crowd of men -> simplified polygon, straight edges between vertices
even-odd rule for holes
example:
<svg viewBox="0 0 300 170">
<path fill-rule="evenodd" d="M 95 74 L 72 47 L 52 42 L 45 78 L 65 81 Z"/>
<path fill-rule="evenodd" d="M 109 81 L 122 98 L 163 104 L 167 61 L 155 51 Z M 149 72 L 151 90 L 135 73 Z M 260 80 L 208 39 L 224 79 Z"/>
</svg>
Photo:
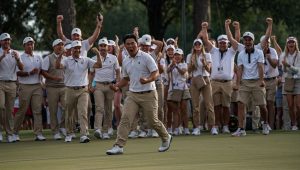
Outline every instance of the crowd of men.
<svg viewBox="0 0 300 170">
<path fill-rule="evenodd" d="M 226 34 L 219 35 L 216 41 L 210 38 L 207 31 L 209 27 L 207 22 L 202 23 L 200 32 L 194 42 L 190 53 L 185 57 L 184 51 L 178 47 L 177 39 L 170 38 L 165 41 L 156 40 L 147 33 L 140 38 L 138 28 L 134 28 L 133 33 L 124 36 L 123 44 L 119 45 L 119 40 L 117 35 L 115 41 L 103 37 L 97 42 L 97 47 L 93 47 L 100 33 L 103 21 L 103 15 L 96 16 L 96 27 L 94 33 L 87 40 L 82 40 L 82 31 L 78 28 L 73 28 L 71 35 L 71 39 L 67 39 L 63 33 L 62 24 L 63 16 L 57 15 L 57 28 L 58 38 L 52 42 L 53 52 L 43 58 L 34 54 L 35 40 L 31 37 L 26 37 L 23 41 L 24 53 L 20 55 L 10 47 L 12 39 L 8 33 L 2 33 L 0 37 L 1 44 L 0 55 L 0 102 L 1 128 L 6 134 L 7 142 L 21 141 L 19 134 L 26 113 L 29 107 L 33 116 L 35 140 L 40 141 L 46 140 L 42 133 L 42 102 L 45 95 L 50 115 L 50 126 L 54 140 L 59 140 L 65 135 L 65 142 L 70 142 L 76 137 L 74 129 L 76 122 L 80 124 L 80 143 L 90 142 L 89 131 L 93 123 L 94 136 L 99 139 L 110 139 L 113 134 L 112 121 L 117 128 L 117 137 L 113 148 L 105 152 L 110 155 L 121 154 L 128 138 L 147 137 L 160 137 L 162 141 L 158 151 L 163 152 L 169 149 L 173 137 L 182 134 L 199 136 L 203 129 L 210 130 L 211 134 L 230 133 L 229 123 L 231 115 L 236 115 L 238 119 L 238 128 L 230 135 L 235 136 L 246 136 L 245 126 L 246 112 L 252 110 L 254 129 L 262 128 L 262 134 L 268 135 L 272 129 L 281 129 L 288 123 L 291 130 L 298 130 L 297 114 L 300 110 L 300 57 L 297 39 L 291 36 L 287 38 L 285 47 L 283 52 L 272 35 L 272 18 L 266 18 L 267 28 L 265 34 L 260 39 L 260 43 L 254 46 L 255 36 L 250 32 L 245 32 L 242 36 L 243 45 L 240 41 L 240 27 L 239 22 L 228 19 L 224 23 Z M 16 95 L 19 102 L 18 111 L 12 116 Z M 189 126 L 189 108 L 191 113 L 193 127 L 191 132 Z M 87 53 L 90 49 L 96 55 L 92 58 L 87 57 Z M 60 108 L 63 116 L 58 121 L 57 114 Z M 230 28 L 231 24 L 236 32 L 233 37 Z M 283 107 L 288 107 L 288 114 L 283 114 Z M 93 122 L 88 121 L 91 115 L 94 117 Z M 271 36 L 275 48 L 271 47 Z M 4 140 L 1 132 L 0 141 Z M 93 114 L 91 107 L 95 107 Z"/>
</svg>

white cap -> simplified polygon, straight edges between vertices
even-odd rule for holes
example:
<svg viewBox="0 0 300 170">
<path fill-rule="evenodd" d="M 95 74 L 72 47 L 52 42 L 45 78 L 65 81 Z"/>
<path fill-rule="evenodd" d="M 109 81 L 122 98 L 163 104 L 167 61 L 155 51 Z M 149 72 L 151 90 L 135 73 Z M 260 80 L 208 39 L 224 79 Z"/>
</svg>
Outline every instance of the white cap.
<svg viewBox="0 0 300 170">
<path fill-rule="evenodd" d="M 0 39 L 1 41 L 7 39 L 11 39 L 10 35 L 7 33 L 3 33 L 0 35 Z"/>
<path fill-rule="evenodd" d="M 218 36 L 217 41 L 220 42 L 224 42 L 228 43 L 229 41 L 227 35 L 223 35 L 225 34 Z"/>
<path fill-rule="evenodd" d="M 108 40 L 108 45 L 112 46 L 116 46 L 116 45 L 115 41 L 111 40 Z"/>
<path fill-rule="evenodd" d="M 71 33 L 71 35 L 76 34 L 78 34 L 79 36 L 83 35 L 81 33 L 81 30 L 78 28 L 74 28 Z"/>
<path fill-rule="evenodd" d="M 174 53 L 174 54 L 178 54 L 183 55 L 183 50 L 179 48 L 177 48 Z"/>
<path fill-rule="evenodd" d="M 158 47 L 157 46 L 156 44 L 152 44 L 151 47 L 152 50 L 154 50 Z"/>
<path fill-rule="evenodd" d="M 250 32 L 245 32 L 243 35 L 243 39 L 245 37 L 250 37 L 254 42 L 254 34 Z"/>
<path fill-rule="evenodd" d="M 167 45 L 166 48 L 167 51 L 169 48 L 173 48 L 171 49 L 175 50 L 175 46 L 170 44 L 171 45 Z"/>
<path fill-rule="evenodd" d="M 201 39 L 195 39 L 193 43 L 194 44 L 197 42 L 201 43 L 199 44 L 203 44 L 203 43 Z"/>
<path fill-rule="evenodd" d="M 71 44 L 72 48 L 79 46 L 81 47 L 82 45 L 81 46 L 81 41 L 75 40 L 74 42 L 73 40 Z"/>
<path fill-rule="evenodd" d="M 103 44 L 108 45 L 108 41 L 106 37 L 104 37 L 98 41 L 98 45 Z"/>
<path fill-rule="evenodd" d="M 34 44 L 35 40 L 34 42 L 33 38 L 29 37 L 25 37 L 27 38 L 24 38 L 23 43 L 23 45 L 29 42 L 33 42 Z"/>
<path fill-rule="evenodd" d="M 67 43 L 64 47 L 65 50 L 68 50 L 72 48 L 72 46 L 70 42 L 68 45 Z"/>
<path fill-rule="evenodd" d="M 141 44 L 146 45 L 151 45 L 151 36 L 147 34 L 146 34 L 142 36 L 141 39 Z"/>
<path fill-rule="evenodd" d="M 261 42 L 265 39 L 265 35 L 263 35 L 262 37 L 261 35 L 260 42 Z M 271 41 L 269 37 L 268 40 L 269 44 Z"/>
<path fill-rule="evenodd" d="M 170 41 L 175 42 L 175 39 L 171 38 L 169 38 L 166 40 L 166 44 L 167 43 Z"/>
<path fill-rule="evenodd" d="M 291 36 L 287 38 L 286 42 L 291 41 L 297 42 L 297 41 L 296 37 L 293 37 Z"/>
<path fill-rule="evenodd" d="M 53 47 L 59 44 L 59 43 L 63 43 L 64 42 L 60 39 L 57 39 L 53 41 L 52 46 Z"/>
</svg>

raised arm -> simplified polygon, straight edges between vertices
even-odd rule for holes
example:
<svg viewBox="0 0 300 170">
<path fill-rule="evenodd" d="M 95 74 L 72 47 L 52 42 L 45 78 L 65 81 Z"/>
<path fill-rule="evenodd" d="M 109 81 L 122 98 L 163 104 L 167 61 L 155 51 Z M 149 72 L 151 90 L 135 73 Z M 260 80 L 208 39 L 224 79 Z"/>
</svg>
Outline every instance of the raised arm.
<svg viewBox="0 0 300 170">
<path fill-rule="evenodd" d="M 97 58 L 97 60 L 93 67 L 94 68 L 101 68 L 102 66 L 102 62 L 100 53 L 96 47 L 94 47 L 90 50 L 92 50 L 92 52 L 96 54 Z"/>
<path fill-rule="evenodd" d="M 66 41 L 67 39 L 64 34 L 63 32 L 62 25 L 63 15 L 57 15 L 56 22 L 57 20 L 57 25 L 56 30 L 57 28 L 57 33 L 58 37 L 63 41 Z"/>
<path fill-rule="evenodd" d="M 155 50 L 154 51 L 156 56 L 160 55 L 159 54 L 162 50 L 163 46 L 163 42 L 158 40 L 153 39 L 152 42 L 154 44 L 157 46 Z"/>
<path fill-rule="evenodd" d="M 240 23 L 238 21 L 234 21 L 233 24 L 233 25 L 235 32 L 235 37 L 234 37 L 237 42 L 240 42 L 241 33 L 240 32 Z"/>
<path fill-rule="evenodd" d="M 281 57 L 282 51 L 282 50 L 278 43 L 277 44 L 276 36 L 271 36 L 271 40 L 273 43 L 275 49 L 279 57 L 280 55 Z"/>
<path fill-rule="evenodd" d="M 268 39 L 271 37 L 272 31 L 272 24 L 273 22 L 272 18 L 266 18 L 266 23 L 267 21 L 268 26 L 266 30 L 265 37 L 264 39 L 261 43 L 262 49 L 264 49 L 266 47 Z"/>
<path fill-rule="evenodd" d="M 203 40 L 205 45 L 206 45 L 207 50 L 210 51 L 211 51 L 211 50 L 213 46 L 213 44 L 209 41 L 207 29 L 208 29 L 208 22 L 202 22 L 201 27 L 202 25 L 202 28 L 197 37 L 198 38 L 202 37 Z"/>
<path fill-rule="evenodd" d="M 90 45 L 91 47 L 97 39 L 100 33 L 102 27 L 103 17 L 100 13 L 99 13 L 96 18 L 96 22 L 97 22 L 95 30 L 93 34 L 93 35 L 88 38 L 88 41 Z"/>
<path fill-rule="evenodd" d="M 225 28 L 226 34 L 234 50 L 237 50 L 238 46 L 238 42 L 233 38 L 230 28 L 231 20 L 229 19 L 228 18 L 225 22 Z"/>
</svg>

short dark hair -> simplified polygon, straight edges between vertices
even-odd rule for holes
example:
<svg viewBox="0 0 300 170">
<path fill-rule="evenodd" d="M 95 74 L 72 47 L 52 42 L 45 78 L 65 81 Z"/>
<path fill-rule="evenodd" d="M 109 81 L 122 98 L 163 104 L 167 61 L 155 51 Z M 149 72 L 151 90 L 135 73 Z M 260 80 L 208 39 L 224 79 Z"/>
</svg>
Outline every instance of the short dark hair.
<svg viewBox="0 0 300 170">
<path fill-rule="evenodd" d="M 127 34 L 123 37 L 123 41 L 124 45 L 127 39 L 131 39 L 131 38 L 135 40 L 136 43 L 138 43 L 137 37 L 133 34 Z"/>
</svg>

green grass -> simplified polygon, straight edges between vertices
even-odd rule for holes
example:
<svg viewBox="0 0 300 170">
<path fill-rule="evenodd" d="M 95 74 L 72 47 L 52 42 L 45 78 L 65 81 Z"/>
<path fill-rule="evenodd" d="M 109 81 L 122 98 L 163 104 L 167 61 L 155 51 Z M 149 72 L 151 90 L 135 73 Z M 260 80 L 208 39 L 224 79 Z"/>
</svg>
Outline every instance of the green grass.
<svg viewBox="0 0 300 170">
<path fill-rule="evenodd" d="M 211 136 L 208 132 L 204 132 L 201 136 L 184 136 L 174 137 L 170 150 L 164 153 L 156 152 L 160 144 L 160 139 L 156 138 L 138 139 L 129 139 L 124 151 L 124 155 L 108 156 L 104 152 L 113 145 L 114 139 L 110 140 L 97 140 L 93 137 L 91 142 L 86 144 L 80 144 L 78 138 L 69 143 L 65 143 L 62 141 L 55 141 L 51 139 L 50 131 L 47 131 L 48 140 L 44 142 L 36 142 L 32 140 L 33 136 L 31 132 L 26 131 L 21 134 L 22 142 L 12 143 L 0 143 L 0 170 L 10 169 L 17 170 L 37 169 L 42 170 L 71 170 L 78 169 L 87 170 L 110 169 L 130 169 L 157 170 L 161 169 L 165 170 L 188 169 L 215 170 L 272 170 L 300 170 L 300 132 L 282 132 L 284 131 L 273 132 L 267 136 L 248 133 L 247 137 L 230 137 L 230 135 L 225 135 Z"/>
</svg>

